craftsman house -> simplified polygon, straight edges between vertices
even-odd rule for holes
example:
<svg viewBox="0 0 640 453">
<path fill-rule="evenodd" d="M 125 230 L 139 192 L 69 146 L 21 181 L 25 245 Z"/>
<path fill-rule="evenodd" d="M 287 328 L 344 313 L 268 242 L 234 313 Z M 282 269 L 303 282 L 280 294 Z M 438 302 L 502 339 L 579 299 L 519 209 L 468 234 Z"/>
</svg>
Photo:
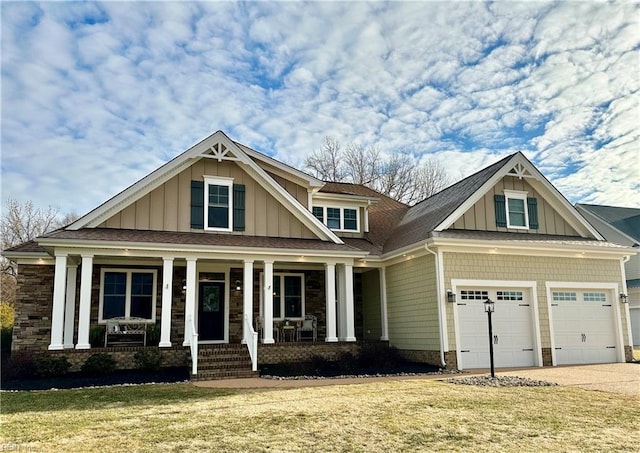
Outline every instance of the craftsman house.
<svg viewBox="0 0 640 453">
<path fill-rule="evenodd" d="M 620 302 L 625 280 L 623 262 L 634 250 L 607 242 L 521 153 L 510 155 L 411 208 L 360 185 L 320 181 L 228 138 L 218 131 L 66 227 L 6 251 L 5 256 L 18 264 L 19 276 L 13 350 L 65 355 L 76 365 L 96 351 L 112 353 L 123 368 L 131 363 L 131 352 L 145 347 L 150 331 L 159 335 L 157 346 L 168 364 L 188 362 L 199 377 L 227 376 L 236 371 L 231 364 L 216 370 L 231 350 L 245 355 L 250 370 L 261 364 L 335 354 L 358 347 L 360 341 L 387 341 L 412 360 L 461 369 L 488 367 L 488 329 L 483 304 L 488 298 L 495 302 L 493 337 L 496 367 L 545 366 L 574 363 L 619 362 L 631 359 L 629 307 Z M 97 346 L 89 339 L 102 331 Z"/>
</svg>

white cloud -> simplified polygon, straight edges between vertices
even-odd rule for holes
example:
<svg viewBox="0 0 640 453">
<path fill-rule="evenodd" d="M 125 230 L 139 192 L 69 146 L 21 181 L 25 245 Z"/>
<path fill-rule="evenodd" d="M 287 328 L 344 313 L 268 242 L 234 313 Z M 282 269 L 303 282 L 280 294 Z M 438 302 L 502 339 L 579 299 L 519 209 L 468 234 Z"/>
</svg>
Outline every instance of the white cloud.
<svg viewBox="0 0 640 453">
<path fill-rule="evenodd" d="M 639 170 L 627 162 L 638 157 L 639 26 L 638 5 L 619 3 L 494 3 L 394 2 L 240 3 L 224 2 L 56 3 L 2 3 L 2 195 L 34 200 L 39 205 L 56 204 L 64 211 L 85 212 L 214 131 L 224 129 L 231 137 L 296 166 L 330 134 L 346 143 L 354 141 L 388 150 L 437 155 L 455 180 L 514 151 L 524 151 L 571 200 L 614 204 L 631 198 L 638 190 Z"/>
</svg>

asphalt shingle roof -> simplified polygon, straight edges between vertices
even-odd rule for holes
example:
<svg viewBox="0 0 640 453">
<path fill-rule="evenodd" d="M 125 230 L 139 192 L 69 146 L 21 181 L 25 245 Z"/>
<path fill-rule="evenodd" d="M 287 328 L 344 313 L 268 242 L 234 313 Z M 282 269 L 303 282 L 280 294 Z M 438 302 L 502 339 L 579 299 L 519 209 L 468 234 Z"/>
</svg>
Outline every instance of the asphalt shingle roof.
<svg viewBox="0 0 640 453">
<path fill-rule="evenodd" d="M 464 179 L 417 204 L 410 208 L 402 220 L 398 224 L 390 238 L 385 244 L 383 249 L 385 253 L 413 244 L 428 238 L 430 233 L 462 204 L 470 197 L 511 159 L 514 155 L 510 155 L 490 166 Z"/>
</svg>

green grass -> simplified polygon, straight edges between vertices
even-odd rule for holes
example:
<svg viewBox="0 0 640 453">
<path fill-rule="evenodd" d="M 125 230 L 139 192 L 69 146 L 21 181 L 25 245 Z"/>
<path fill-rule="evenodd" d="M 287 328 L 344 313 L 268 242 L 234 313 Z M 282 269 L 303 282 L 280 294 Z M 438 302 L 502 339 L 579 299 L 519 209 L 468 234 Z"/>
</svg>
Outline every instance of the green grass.
<svg viewBox="0 0 640 453">
<path fill-rule="evenodd" d="M 470 451 L 637 451 L 640 439 L 636 424 L 640 416 L 639 398 L 567 387 L 513 388 L 485 388 L 415 380 L 282 390 L 227 390 L 196 388 L 189 384 L 157 385 L 96 389 L 1 393 L 0 445 L 20 446 L 24 451 L 138 451 L 216 451 L 233 452 L 256 451 L 327 452 Z"/>
</svg>

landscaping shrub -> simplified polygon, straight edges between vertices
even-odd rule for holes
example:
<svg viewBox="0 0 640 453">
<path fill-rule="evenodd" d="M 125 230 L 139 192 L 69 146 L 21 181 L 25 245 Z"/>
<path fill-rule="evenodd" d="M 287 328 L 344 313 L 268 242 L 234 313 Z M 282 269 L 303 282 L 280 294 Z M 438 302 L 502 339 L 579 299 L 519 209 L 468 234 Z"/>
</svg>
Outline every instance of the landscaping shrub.
<svg viewBox="0 0 640 453">
<path fill-rule="evenodd" d="M 13 304 L 3 301 L 0 304 L 0 327 L 4 329 L 5 328 L 12 328 L 14 324 L 15 314 L 15 308 Z"/>
<path fill-rule="evenodd" d="M 14 352 L 8 362 L 8 366 L 2 366 L 2 379 L 5 380 L 19 378 L 32 378 L 35 374 L 34 360 L 32 354 L 24 352 Z"/>
<path fill-rule="evenodd" d="M 42 356 L 36 358 L 34 361 L 34 370 L 37 377 L 45 378 L 61 376 L 68 373 L 71 365 L 66 356 Z"/>
<path fill-rule="evenodd" d="M 3 354 L 10 353 L 11 350 L 13 327 L 3 327 L 0 331 L 0 342 L 1 350 Z"/>
<path fill-rule="evenodd" d="M 159 350 L 155 349 L 146 349 L 136 353 L 134 356 L 134 359 L 138 368 L 143 370 L 152 371 L 156 371 L 160 369 L 162 361 L 162 355 Z"/>
<path fill-rule="evenodd" d="M 90 356 L 81 367 L 81 372 L 89 376 L 99 376 L 112 373 L 116 368 L 116 361 L 110 354 L 104 353 L 98 353 Z"/>
<path fill-rule="evenodd" d="M 105 335 L 105 326 L 95 326 L 90 329 L 89 334 L 89 342 L 92 347 L 104 347 Z"/>
<path fill-rule="evenodd" d="M 404 362 L 397 348 L 396 348 L 385 343 L 373 342 L 375 343 L 365 343 L 361 346 L 358 358 L 359 365 L 361 368 L 387 370 L 395 368 Z"/>
<path fill-rule="evenodd" d="M 147 345 L 152 346 L 158 346 L 158 345 L 160 341 L 160 326 L 159 326 L 155 324 L 151 324 L 147 326 Z"/>
</svg>

